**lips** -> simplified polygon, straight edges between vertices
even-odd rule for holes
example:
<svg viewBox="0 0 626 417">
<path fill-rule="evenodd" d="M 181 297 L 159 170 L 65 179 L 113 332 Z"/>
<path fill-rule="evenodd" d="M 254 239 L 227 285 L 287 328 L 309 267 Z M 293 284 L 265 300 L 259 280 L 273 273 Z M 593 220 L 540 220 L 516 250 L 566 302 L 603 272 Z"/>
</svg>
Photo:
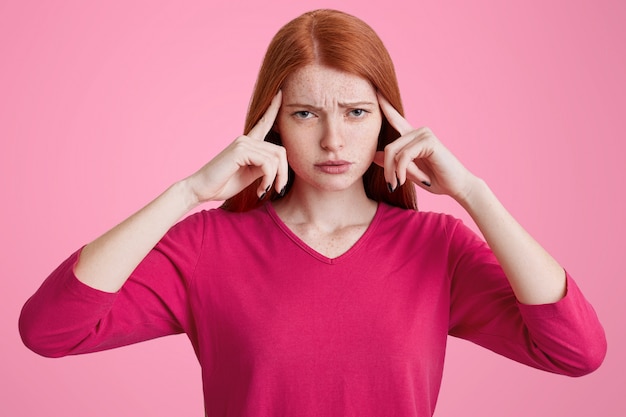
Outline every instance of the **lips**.
<svg viewBox="0 0 626 417">
<path fill-rule="evenodd" d="M 324 162 L 316 164 L 316 166 L 334 166 L 347 165 L 351 164 L 350 162 L 342 160 L 329 160 Z"/>
<path fill-rule="evenodd" d="M 348 171 L 352 163 L 347 161 L 341 160 L 329 160 L 314 165 L 319 170 L 325 173 L 332 174 L 340 174 Z"/>
</svg>

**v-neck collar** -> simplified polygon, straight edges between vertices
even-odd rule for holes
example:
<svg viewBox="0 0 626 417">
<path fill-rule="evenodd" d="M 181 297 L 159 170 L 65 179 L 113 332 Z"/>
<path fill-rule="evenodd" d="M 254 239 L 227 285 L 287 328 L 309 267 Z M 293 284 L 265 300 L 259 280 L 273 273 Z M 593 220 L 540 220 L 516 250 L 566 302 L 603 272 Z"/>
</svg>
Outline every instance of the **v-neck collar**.
<svg viewBox="0 0 626 417">
<path fill-rule="evenodd" d="M 270 201 L 263 206 L 269 215 L 282 232 L 304 251 L 321 262 L 329 264 L 337 264 L 349 257 L 360 249 L 374 233 L 384 214 L 384 203 L 379 202 L 373 218 L 365 231 L 355 243 L 348 250 L 334 258 L 329 258 L 311 247 L 306 243 L 295 233 L 287 225 L 278 215 Z"/>
</svg>

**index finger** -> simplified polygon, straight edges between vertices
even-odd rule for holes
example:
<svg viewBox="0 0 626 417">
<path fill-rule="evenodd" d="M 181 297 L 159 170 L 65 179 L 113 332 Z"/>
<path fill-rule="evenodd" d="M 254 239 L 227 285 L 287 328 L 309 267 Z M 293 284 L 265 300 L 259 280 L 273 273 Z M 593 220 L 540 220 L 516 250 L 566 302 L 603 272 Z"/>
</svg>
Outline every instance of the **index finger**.
<svg viewBox="0 0 626 417">
<path fill-rule="evenodd" d="M 377 93 L 379 104 L 383 113 L 391 125 L 393 127 L 399 132 L 401 136 L 414 130 L 410 123 L 379 93 Z"/>
<path fill-rule="evenodd" d="M 273 98 L 268 108 L 264 114 L 254 127 L 250 131 L 247 136 L 257 140 L 263 141 L 268 132 L 270 131 L 273 125 L 281 105 L 282 99 L 282 92 L 280 89 L 277 94 Z"/>
</svg>

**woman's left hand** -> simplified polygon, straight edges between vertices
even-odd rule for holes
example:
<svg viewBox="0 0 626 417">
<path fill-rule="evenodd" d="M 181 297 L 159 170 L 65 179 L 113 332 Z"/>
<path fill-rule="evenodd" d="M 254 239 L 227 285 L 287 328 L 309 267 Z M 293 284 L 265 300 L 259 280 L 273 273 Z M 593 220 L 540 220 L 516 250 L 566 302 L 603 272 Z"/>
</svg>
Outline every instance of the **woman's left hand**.
<svg viewBox="0 0 626 417">
<path fill-rule="evenodd" d="M 374 162 L 383 167 L 386 180 L 392 189 L 408 180 L 432 192 L 451 196 L 466 210 L 476 224 L 501 265 L 509 281 L 517 299 L 524 304 L 544 304 L 553 303 L 561 299 L 566 293 L 566 277 L 563 269 L 517 222 L 499 201 L 484 181 L 475 176 L 460 163 L 456 158 L 435 136 L 428 128 L 414 129 L 407 120 L 394 109 L 389 102 L 379 95 L 378 99 L 381 108 L 388 121 L 401 135 L 398 139 L 386 146 L 384 152 L 377 152 Z M 424 181 L 432 185 L 427 186 Z"/>
<path fill-rule="evenodd" d="M 375 156 L 374 162 L 383 167 L 386 180 L 392 190 L 405 183 L 407 179 L 421 187 L 436 194 L 443 194 L 451 196 L 458 201 L 462 200 L 468 196 L 477 178 L 459 162 L 457 158 L 442 144 L 429 128 L 423 127 L 416 129 L 383 97 L 379 93 L 378 98 L 380 106 L 389 123 L 400 133 L 400 137 L 385 147 L 384 151 L 378 151 Z"/>
</svg>

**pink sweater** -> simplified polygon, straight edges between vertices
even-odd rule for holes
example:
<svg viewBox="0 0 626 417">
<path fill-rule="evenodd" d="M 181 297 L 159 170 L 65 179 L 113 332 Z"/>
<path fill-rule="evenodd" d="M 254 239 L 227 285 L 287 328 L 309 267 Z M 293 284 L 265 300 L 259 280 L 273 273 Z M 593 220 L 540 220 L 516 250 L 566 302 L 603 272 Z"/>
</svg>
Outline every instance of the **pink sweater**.
<svg viewBox="0 0 626 417">
<path fill-rule="evenodd" d="M 243 214 L 216 209 L 195 214 L 176 225 L 139 266 L 121 290 L 114 294 L 94 290 L 78 281 L 72 272 L 78 252 L 61 264 L 25 304 L 19 323 L 24 344 L 39 354 L 52 357 L 98 351 L 175 333 L 186 332 L 201 364 L 207 416 L 432 416 L 442 375 L 447 334 L 469 340 L 522 363 L 548 371 L 575 376 L 593 371 L 603 360 L 607 346 L 604 333 L 594 311 L 568 275 L 566 297 L 554 304 L 534 306 L 518 304 L 502 271 L 486 244 L 455 218 L 445 215 L 404 210 L 380 204 L 374 220 L 360 240 L 346 253 L 332 260 L 314 251 L 289 230 L 269 205 Z"/>
</svg>

